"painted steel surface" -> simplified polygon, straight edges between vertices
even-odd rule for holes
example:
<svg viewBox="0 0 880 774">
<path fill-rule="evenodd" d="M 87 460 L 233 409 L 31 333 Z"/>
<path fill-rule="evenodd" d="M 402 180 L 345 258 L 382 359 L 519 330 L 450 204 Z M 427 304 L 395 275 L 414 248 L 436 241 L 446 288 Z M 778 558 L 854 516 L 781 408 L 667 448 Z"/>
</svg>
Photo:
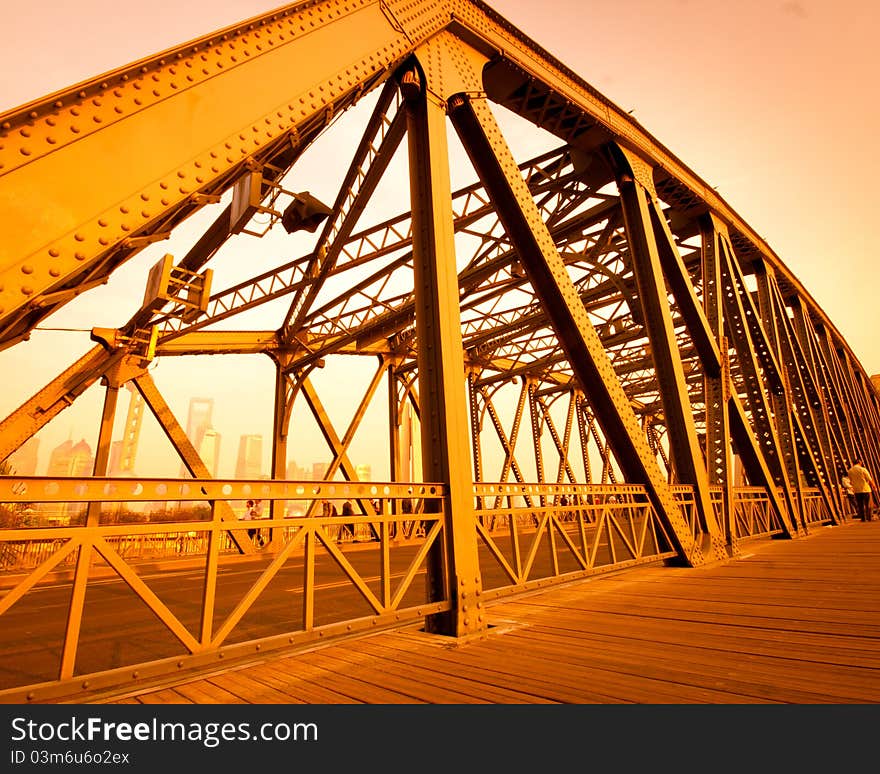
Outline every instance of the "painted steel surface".
<svg viewBox="0 0 880 774">
<path fill-rule="evenodd" d="M 53 572 L 66 567 L 69 596 L 57 667 L 44 691 L 74 680 L 95 559 L 107 565 L 157 617 L 194 665 L 229 653 L 226 641 L 255 602 L 270 603 L 269 583 L 295 552 L 302 559 L 301 633 L 244 638 L 239 650 L 395 623 L 392 616 L 425 617 L 427 627 L 457 637 L 482 630 L 484 597 L 646 562 L 700 564 L 736 555 L 740 541 L 773 535 L 797 538 L 819 524 L 841 524 L 851 514 L 839 480 L 855 456 L 880 473 L 880 396 L 846 342 L 792 271 L 716 193 L 646 129 L 478 0 L 307 0 L 229 27 L 7 112 L 0 121 L 0 347 L 27 347 L 30 331 L 65 303 L 101 284 L 128 259 L 173 235 L 197 211 L 215 215 L 179 258 L 163 255 L 119 328 L 93 327 L 92 347 L 0 422 L 0 458 L 6 459 L 88 390 L 105 389 L 92 481 L 11 476 L 0 480 L 2 573 L 26 572 L 0 600 L 0 612 L 7 617 Z M 149 372 L 153 362 L 169 356 L 264 354 L 273 364 L 272 478 L 265 482 L 217 481 Z M 119 390 L 132 388 L 193 478 L 185 481 L 107 478 Z M 149 589 L 122 551 L 159 545 L 166 526 L 205 561 L 200 615 L 186 625 Z M 362 107 L 370 108 L 353 145 L 333 147 L 348 163 L 327 206 L 301 187 L 298 165 L 311 148 Z M 311 487 L 351 487 L 353 530 L 377 538 L 378 588 L 352 565 Z M 323 482 L 286 482 L 293 412 L 302 405 L 314 419 L 329 449 Z M 280 231 L 315 234 L 304 254 L 229 277 L 217 259 L 235 242 L 259 250 Z M 366 490 L 350 452 L 372 404 L 386 399 L 387 431 L 374 445 L 388 460 L 392 481 Z M 337 565 L 371 614 L 320 629 L 322 560 Z M 413 608 L 391 593 L 390 544 L 401 535 L 413 544 L 428 581 L 424 598 Z M 365 382 L 352 388 L 344 431 L 318 385 L 317 370 L 342 361 L 367 362 Z M 269 555 L 269 566 L 218 624 L 212 612 L 224 597 L 216 582 L 228 555 L 247 562 Z M 555 146 L 527 159 L 516 158 L 498 119 L 500 107 L 552 135 Z M 161 527 L 135 516 L 110 524 L 118 504 L 148 501 L 205 508 L 195 517 Z M 233 503 L 253 495 L 255 486 L 268 504 L 265 550 L 245 538 Z M 281 312 L 268 329 L 226 330 L 229 320 L 279 301 Z M 470 158 L 469 183 L 452 186 L 448 131 L 453 130 Z M 410 487 L 420 487 L 421 516 L 404 510 Z M 392 198 L 400 164 L 409 195 Z M 306 510 L 291 516 L 287 502 L 298 500 Z"/>
</svg>

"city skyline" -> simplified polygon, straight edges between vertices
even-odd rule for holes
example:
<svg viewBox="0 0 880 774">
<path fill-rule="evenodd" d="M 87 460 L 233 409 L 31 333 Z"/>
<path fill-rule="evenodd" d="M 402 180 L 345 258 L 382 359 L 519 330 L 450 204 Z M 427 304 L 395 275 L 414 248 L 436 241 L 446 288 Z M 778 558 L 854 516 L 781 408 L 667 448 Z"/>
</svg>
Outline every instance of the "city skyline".
<svg viewBox="0 0 880 774">
<path fill-rule="evenodd" d="M 9 456 L 8 461 L 15 474 L 25 476 L 89 476 L 94 462 L 93 447 L 86 439 L 87 433 L 76 432 L 71 426 L 67 438 L 51 447 L 43 443 L 44 432 L 37 433 Z M 229 459 L 212 471 L 212 477 L 248 480 L 268 479 L 271 466 L 271 448 L 266 448 L 262 434 L 248 433 L 240 435 L 234 462 Z M 201 419 L 206 414 L 197 410 L 190 414 L 187 435 L 194 446 L 201 447 L 203 458 L 210 471 L 215 465 L 214 450 L 221 447 L 215 441 L 223 436 L 210 425 L 210 409 L 206 425 L 201 427 Z M 114 433 L 107 476 L 131 475 L 147 477 L 151 475 L 140 472 L 137 465 L 137 446 L 132 447 L 133 455 L 123 469 L 121 456 L 124 440 Z M 321 480 L 332 461 L 328 460 L 307 460 L 301 465 L 294 459 L 288 459 L 285 477 L 290 480 Z M 371 480 L 373 464 L 358 462 L 355 466 L 359 481 Z M 214 404 L 212 398 L 191 398 L 191 402 Z"/>
</svg>

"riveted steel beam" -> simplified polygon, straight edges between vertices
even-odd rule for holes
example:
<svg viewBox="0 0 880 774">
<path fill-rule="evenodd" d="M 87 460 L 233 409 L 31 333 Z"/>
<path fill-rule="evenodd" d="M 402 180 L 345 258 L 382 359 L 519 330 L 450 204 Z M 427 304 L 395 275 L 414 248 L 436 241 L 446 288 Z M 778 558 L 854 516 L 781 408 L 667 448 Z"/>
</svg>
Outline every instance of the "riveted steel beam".
<svg viewBox="0 0 880 774">
<path fill-rule="evenodd" d="M 834 458 L 831 464 L 832 471 L 835 475 L 836 489 L 840 492 L 840 479 L 848 468 L 847 462 L 852 456 L 846 425 L 846 418 L 842 410 L 840 397 L 836 390 L 831 365 L 828 361 L 820 345 L 820 336 L 813 323 L 802 304 L 794 304 L 795 330 L 803 348 L 809 351 L 813 377 L 817 383 L 823 405 L 826 412 L 826 426 L 834 453 Z"/>
<path fill-rule="evenodd" d="M 476 383 L 479 368 L 469 367 L 467 371 L 467 381 L 468 401 L 473 469 L 473 477 L 475 482 L 481 482 L 485 480 L 483 476 L 483 457 L 481 439 L 481 414 L 478 403 L 479 393 Z M 482 498 L 478 497 L 476 503 L 477 509 L 481 509 L 483 505 Z"/>
<path fill-rule="evenodd" d="M 655 508 L 676 538 L 681 558 L 691 564 L 701 564 L 706 560 L 662 475 L 599 338 L 591 323 L 546 227 L 522 179 L 489 109 L 483 101 L 461 94 L 450 99 L 450 117 L 470 159 L 494 202 L 507 232 L 518 251 L 520 259 L 534 289 L 546 308 L 556 334 L 580 383 L 615 450 L 615 454 L 629 480 L 646 483 Z"/>
<path fill-rule="evenodd" d="M 16 320 L 17 313 L 34 300 L 97 268 L 104 276 L 133 254 L 130 240 L 150 235 L 158 224 L 178 223 L 204 201 L 212 201 L 235 181 L 230 171 L 243 169 L 250 156 L 314 133 L 314 122 L 325 123 L 388 75 L 388 69 L 410 52 L 415 42 L 441 30 L 449 20 L 449 10 L 426 2 L 405 5 L 394 0 L 350 6 L 334 0 L 294 5 L 241 27 L 233 27 L 104 75 L 0 117 L 0 130 L 4 138 L 0 168 L 0 224 L 6 236 L 0 261 L 0 342 L 7 342 L 34 320 Z M 382 10 L 396 6 L 394 24 Z M 47 235 L 44 223 L 64 224 Z M 126 159 L 126 174 L 119 175 L 119 158 Z M 81 185 L 83 170 L 88 170 L 89 186 Z M 321 63 L 318 72 L 302 63 Z M 149 152 L 138 151 L 149 137 Z"/>
<path fill-rule="evenodd" d="M 632 267 L 637 280 L 638 294 L 663 407 L 666 427 L 670 438 L 670 454 L 678 482 L 693 486 L 698 517 L 710 544 L 706 547 L 718 559 L 727 558 L 724 538 L 715 518 L 709 493 L 709 482 L 697 435 L 677 341 L 673 328 L 659 244 L 663 244 L 670 283 L 680 309 L 684 310 L 697 348 L 710 372 L 720 373 L 720 360 L 716 344 L 711 339 L 688 278 L 682 275 L 680 260 L 675 260 L 669 253 L 678 254 L 661 214 L 654 212 L 656 199 L 651 168 L 634 154 L 618 146 L 609 148 L 616 168 Z M 658 235 L 655 226 L 659 219 L 663 224 Z"/>
<path fill-rule="evenodd" d="M 830 333 L 826 327 L 820 325 L 815 330 L 819 350 L 826 378 L 830 382 L 829 397 L 829 402 L 836 416 L 836 424 L 845 452 L 845 460 L 848 468 L 849 461 L 855 458 L 853 408 L 847 387 L 841 375 L 841 361 L 833 344 Z"/>
<path fill-rule="evenodd" d="M 738 553 L 737 538 L 733 507 L 733 478 L 731 468 L 731 431 L 728 404 L 731 389 L 730 363 L 724 315 L 721 273 L 722 258 L 720 254 L 719 231 L 722 226 L 713 215 L 708 214 L 700 218 L 702 254 L 702 291 L 706 322 L 717 344 L 721 361 L 721 369 L 717 375 L 708 371 L 704 373 L 705 419 L 707 471 L 710 485 L 721 486 L 721 519 L 727 543 L 732 553 Z"/>
<path fill-rule="evenodd" d="M 122 359 L 124 352 L 110 353 L 105 347 L 98 345 L 90 350 L 0 422 L 0 459 L 4 459 L 75 400 L 80 395 L 101 378 L 114 363 Z"/>
<path fill-rule="evenodd" d="M 479 389 L 491 421 L 498 437 L 505 455 L 498 481 L 506 482 L 511 471 L 518 483 L 525 483 L 525 479 L 514 455 L 529 390 L 528 384 L 524 381 L 520 390 L 509 437 L 506 433 L 500 418 L 486 387 L 482 385 Z M 531 497 L 526 493 L 525 498 L 527 505 L 531 506 Z M 496 498 L 496 508 L 499 504 L 501 498 Z"/>
<path fill-rule="evenodd" d="M 824 407 L 814 405 L 818 398 L 811 376 L 803 360 L 803 353 L 794 337 L 791 321 L 788 316 L 786 305 L 772 274 L 760 271 L 760 266 L 756 274 L 759 287 L 759 295 L 769 293 L 769 308 L 766 312 L 774 318 L 780 358 L 785 367 L 786 401 L 789 412 L 788 422 L 794 431 L 791 436 L 796 442 L 795 451 L 800 461 L 799 467 L 801 475 L 796 479 L 798 490 L 806 483 L 819 488 L 823 499 L 835 522 L 839 519 L 840 507 L 830 490 L 831 476 L 826 464 L 831 454 L 823 421 Z"/>
<path fill-rule="evenodd" d="M 807 375 L 805 379 L 811 392 L 815 416 L 819 425 L 820 434 L 829 453 L 825 465 L 832 496 L 842 504 L 840 480 L 846 467 L 845 463 L 848 457 L 845 441 L 841 433 L 841 425 L 829 378 L 828 367 L 819 349 L 815 330 L 803 304 L 796 298 L 788 298 L 788 304 L 792 312 L 792 333 L 794 342 L 803 354 L 807 364 Z"/>
<path fill-rule="evenodd" d="M 749 478 L 756 485 L 763 485 L 777 510 L 785 535 L 790 538 L 799 532 L 798 518 L 801 511 L 795 500 L 796 493 L 791 484 L 787 462 L 795 456 L 790 453 L 785 455 L 767 395 L 756 351 L 759 346 L 764 353 L 764 362 L 775 362 L 769 343 L 735 257 L 727 228 L 713 220 L 713 227 L 718 236 L 721 259 L 721 289 L 723 296 L 726 327 L 737 356 L 737 369 L 750 413 L 748 417 L 733 384 L 728 404 L 731 421 L 731 436 Z M 781 383 L 773 394 L 785 396 Z M 782 489 L 782 500 L 778 496 L 777 488 Z M 781 382 L 781 377 L 777 368 L 775 373 Z M 753 336 L 759 339 L 756 345 Z"/>
<path fill-rule="evenodd" d="M 772 408 L 773 424 L 776 430 L 780 450 L 798 510 L 801 527 L 804 523 L 805 505 L 801 486 L 804 479 L 803 468 L 805 464 L 813 471 L 813 463 L 807 459 L 803 445 L 798 443 L 799 436 L 798 421 L 793 402 L 794 398 L 790 385 L 790 372 L 786 369 L 779 373 L 785 389 L 770 392 L 769 401 Z M 758 305 L 757 309 L 761 319 L 760 330 L 754 335 L 761 336 L 766 335 L 767 345 L 776 360 L 784 364 L 783 345 L 784 330 L 780 330 L 781 321 L 776 309 L 776 303 L 766 274 L 758 270 L 756 277 Z"/>
<path fill-rule="evenodd" d="M 446 488 L 447 545 L 433 549 L 428 561 L 429 600 L 450 599 L 454 605 L 451 613 L 429 618 L 425 625 L 432 631 L 459 636 L 484 630 L 488 624 L 479 598 L 482 591 L 476 539 L 470 455 L 467 442 L 468 412 L 462 351 L 458 278 L 456 267 L 447 142 L 445 104 L 435 96 L 444 87 L 438 74 L 428 81 L 423 66 L 411 66 L 400 73 L 400 84 L 406 102 L 413 233 L 414 298 L 420 395 L 423 474 L 426 480 L 442 482 Z M 420 59 L 430 61 L 437 55 L 430 49 Z"/>
<path fill-rule="evenodd" d="M 527 389 L 530 426 L 532 438 L 532 444 L 537 480 L 541 482 L 546 481 L 545 477 L 543 453 L 541 438 L 542 432 L 541 418 L 539 414 L 536 395 L 538 387 L 536 380 L 526 379 Z M 543 507 L 546 503 L 545 495 L 541 493 L 539 497 L 540 506 Z"/>
</svg>

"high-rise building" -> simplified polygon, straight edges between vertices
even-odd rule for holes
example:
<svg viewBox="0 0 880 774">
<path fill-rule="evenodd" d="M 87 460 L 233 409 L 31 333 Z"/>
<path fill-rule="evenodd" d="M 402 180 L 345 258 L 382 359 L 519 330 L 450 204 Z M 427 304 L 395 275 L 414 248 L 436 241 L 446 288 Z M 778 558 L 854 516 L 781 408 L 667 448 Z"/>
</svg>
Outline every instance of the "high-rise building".
<svg viewBox="0 0 880 774">
<path fill-rule="evenodd" d="M 216 477 L 217 461 L 213 458 L 219 454 L 219 435 L 215 443 L 213 438 L 208 441 L 209 458 L 202 454 L 202 450 L 206 432 L 212 428 L 213 399 L 196 397 L 190 399 L 186 431 L 187 437 L 210 471 L 214 470 L 211 475 Z M 182 464 L 180 471 L 180 478 L 188 477 L 188 472 L 186 466 Z"/>
<path fill-rule="evenodd" d="M 53 449 L 51 453 L 47 473 L 48 477 L 84 477 L 92 475 L 94 463 L 94 459 L 89 445 L 83 438 L 75 444 L 69 439 Z"/>
<path fill-rule="evenodd" d="M 187 426 L 187 434 L 193 444 L 197 448 L 205 431 L 211 426 L 213 406 L 214 402 L 212 398 L 191 398 L 189 408 Z"/>
<path fill-rule="evenodd" d="M 258 434 L 240 436 L 239 446 L 235 472 L 235 478 L 240 479 L 251 480 L 260 478 L 262 474 L 262 436 Z"/>
<path fill-rule="evenodd" d="M 371 481 L 371 465 L 367 464 L 358 464 L 355 469 L 356 476 L 358 481 Z"/>
<path fill-rule="evenodd" d="M 144 410 L 144 400 L 138 391 L 129 385 L 130 395 L 129 407 L 123 432 L 123 438 L 111 444 L 108 472 L 109 476 L 125 476 L 134 475 L 134 470 L 140 432 Z"/>
<path fill-rule="evenodd" d="M 30 437 L 25 443 L 9 456 L 8 461 L 14 473 L 21 476 L 31 476 L 36 475 L 36 471 L 38 458 L 38 452 L 40 441 L 37 437 Z"/>
<path fill-rule="evenodd" d="M 421 428 L 419 420 L 408 401 L 403 408 L 399 433 L 399 455 L 397 463 L 397 476 L 400 481 L 422 481 L 421 436 Z"/>
<path fill-rule="evenodd" d="M 288 462 L 286 469 L 286 479 L 292 481 L 307 480 L 311 480 L 311 472 L 298 466 L 296 462 L 292 460 Z"/>
<path fill-rule="evenodd" d="M 209 427 L 202 432 L 200 443 L 196 448 L 202 460 L 207 467 L 211 477 L 217 477 L 218 473 L 221 436 L 213 427 Z"/>
<path fill-rule="evenodd" d="M 119 440 L 111 443 L 107 467 L 108 475 L 114 477 L 119 476 L 121 471 L 121 465 L 123 441 Z"/>
<path fill-rule="evenodd" d="M 312 480 L 317 481 L 322 481 L 325 477 L 329 466 L 327 463 L 319 462 L 314 462 L 312 468 Z"/>
<path fill-rule="evenodd" d="M 94 458 L 89 445 L 83 438 L 75 444 L 69 439 L 53 449 L 51 453 L 48 466 L 47 475 L 54 478 L 69 477 L 87 477 L 92 475 L 94 468 Z M 88 506 L 84 503 L 47 503 L 43 515 L 50 521 L 61 523 L 69 522 L 71 518 L 83 514 Z"/>
</svg>

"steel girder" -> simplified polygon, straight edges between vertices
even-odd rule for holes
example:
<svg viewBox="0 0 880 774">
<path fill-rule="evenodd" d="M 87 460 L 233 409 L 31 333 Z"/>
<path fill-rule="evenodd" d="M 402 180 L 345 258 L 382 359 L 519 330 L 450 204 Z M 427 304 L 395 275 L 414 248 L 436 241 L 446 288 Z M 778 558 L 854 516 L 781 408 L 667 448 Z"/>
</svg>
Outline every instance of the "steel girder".
<svg viewBox="0 0 880 774">
<path fill-rule="evenodd" d="M 338 355 L 378 356 L 383 364 L 357 402 L 359 414 L 387 375 L 391 471 L 399 474 L 399 386 L 421 410 L 426 474 L 448 484 L 448 556 L 434 562 L 435 582 L 476 595 L 474 547 L 461 530 L 473 506 L 461 487 L 491 475 L 479 413 L 486 412 L 501 448 L 500 480 L 528 481 L 531 466 L 540 482 L 576 480 L 576 454 L 586 480 L 644 482 L 686 562 L 705 559 L 669 490 L 669 483 L 690 483 L 713 558 L 735 549 L 731 457 L 738 454 L 750 484 L 764 487 L 787 535 L 803 531 L 803 487 L 817 487 L 832 520 L 841 520 L 837 479 L 842 462 L 858 454 L 880 467 L 878 397 L 853 352 L 789 269 L 717 194 L 638 124 L 480 2 L 301 2 L 119 70 L 2 116 L 0 195 L 10 237 L 3 242 L 0 340 L 5 347 L 25 338 L 39 321 L 248 177 L 259 172 L 259 204 L 250 201 L 239 219 L 221 202 L 218 216 L 176 265 L 182 272 L 203 273 L 233 234 L 247 233 L 247 217 L 278 202 L 288 173 L 318 135 L 346 109 L 371 93 L 378 98 L 312 251 L 212 293 L 205 311 L 184 315 L 180 301 L 140 307 L 117 331 L 95 331 L 97 346 L 0 422 L 0 456 L 6 457 L 99 379 L 118 385 L 121 364 L 143 367 L 152 357 L 204 353 L 266 353 L 277 365 L 272 473 L 283 477 L 292 403 L 300 396 L 308 401 L 344 477 L 356 475 L 307 375 L 320 360 Z M 405 137 L 410 147 L 412 201 L 402 214 L 363 228 L 361 219 Z M 557 136 L 562 146 L 516 164 L 487 104 L 499 104 Z M 442 129 L 446 106 L 473 159 L 479 181 L 452 192 L 446 178 Z M 148 377 L 131 375 L 190 468 L 199 476 L 207 472 Z M 286 296 L 286 310 L 276 330 L 221 331 L 219 323 Z M 141 132 L 162 136 L 161 148 L 120 172 L 109 150 L 136 156 Z M 441 626 L 459 634 L 479 628 L 478 618 L 457 613 Z M 529 465 L 518 442 L 526 404 L 533 422 Z M 191 136 L 159 131 L 191 120 Z M 505 387 L 516 377 L 518 396 L 504 406 Z M 87 197 L 76 181 L 84 168 L 92 175 Z M 208 107 L 194 116 L 187 106 L 195 95 Z M 469 428 L 469 449 L 448 427 Z M 716 512 L 710 489 L 722 487 L 722 506 Z M 564 416 L 557 413 L 555 397 L 569 396 Z M 333 56 L 309 57 L 318 48 Z"/>
<path fill-rule="evenodd" d="M 689 561 L 696 564 L 704 562 L 701 546 L 695 544 L 684 520 L 659 471 L 626 396 L 615 376 L 606 352 L 588 317 L 554 243 L 522 180 L 489 110 L 483 103 L 457 94 L 451 101 L 451 119 L 483 183 L 488 189 L 508 233 L 516 246 L 519 257 L 532 285 L 547 311 L 560 343 L 579 382 L 587 393 L 628 477 L 645 481 L 657 510 L 672 527 L 678 540 L 678 548 Z"/>
</svg>

